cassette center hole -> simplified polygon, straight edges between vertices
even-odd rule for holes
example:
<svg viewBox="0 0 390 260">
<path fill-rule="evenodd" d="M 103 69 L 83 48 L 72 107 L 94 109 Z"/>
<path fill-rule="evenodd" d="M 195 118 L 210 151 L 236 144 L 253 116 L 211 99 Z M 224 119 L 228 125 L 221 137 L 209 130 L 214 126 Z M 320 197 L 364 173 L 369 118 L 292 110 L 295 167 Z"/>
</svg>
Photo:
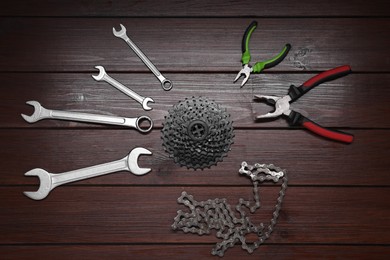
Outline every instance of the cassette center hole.
<svg viewBox="0 0 390 260">
<path fill-rule="evenodd" d="M 190 137 L 194 140 L 199 141 L 205 139 L 208 134 L 208 127 L 206 123 L 204 121 L 200 120 L 196 120 L 192 122 L 191 122 L 189 126 L 188 127 L 188 133 Z"/>
</svg>

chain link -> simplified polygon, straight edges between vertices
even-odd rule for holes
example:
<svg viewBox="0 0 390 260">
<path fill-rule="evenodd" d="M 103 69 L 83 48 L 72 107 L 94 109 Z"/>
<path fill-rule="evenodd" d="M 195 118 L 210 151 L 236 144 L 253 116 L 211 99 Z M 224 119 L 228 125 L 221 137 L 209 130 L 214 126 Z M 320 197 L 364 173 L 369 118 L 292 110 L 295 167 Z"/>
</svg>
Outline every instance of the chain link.
<svg viewBox="0 0 390 260">
<path fill-rule="evenodd" d="M 236 213 L 224 198 L 220 199 L 216 199 L 198 202 L 190 195 L 183 191 L 177 202 L 189 208 L 189 212 L 178 210 L 172 226 L 172 230 L 181 230 L 185 233 L 194 233 L 199 235 L 210 234 L 212 229 L 217 231 L 216 236 L 222 239 L 222 242 L 217 243 L 211 252 L 214 255 L 223 256 L 225 252 L 229 247 L 233 247 L 236 243 L 241 242 L 241 247 L 249 253 L 251 253 L 261 245 L 270 235 L 275 228 L 287 187 L 288 178 L 285 170 L 270 164 L 261 164 L 249 165 L 243 161 L 238 173 L 250 177 L 253 183 L 253 189 L 254 205 L 249 201 L 240 198 L 238 203 L 235 207 Z M 258 188 L 258 184 L 268 180 L 278 184 L 280 178 L 282 178 L 281 188 L 279 194 L 271 220 L 267 225 L 261 223 L 257 226 L 250 220 L 250 216 L 246 213 L 245 208 L 248 208 L 252 214 L 260 207 L 260 198 Z M 255 233 L 258 237 L 256 242 L 246 242 L 246 234 Z"/>
</svg>

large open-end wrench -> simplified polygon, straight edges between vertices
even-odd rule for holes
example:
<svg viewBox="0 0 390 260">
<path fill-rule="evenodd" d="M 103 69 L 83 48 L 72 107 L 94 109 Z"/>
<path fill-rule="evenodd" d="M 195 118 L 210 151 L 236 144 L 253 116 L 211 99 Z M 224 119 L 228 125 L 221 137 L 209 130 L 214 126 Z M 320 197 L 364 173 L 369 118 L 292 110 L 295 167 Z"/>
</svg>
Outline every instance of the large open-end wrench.
<svg viewBox="0 0 390 260">
<path fill-rule="evenodd" d="M 26 103 L 34 107 L 34 113 L 30 116 L 23 114 L 20 115 L 28 122 L 33 123 L 43 119 L 54 119 L 74 121 L 86 122 L 103 124 L 116 125 L 134 128 L 143 133 L 149 132 L 153 128 L 153 123 L 151 119 L 147 116 L 143 116 L 135 118 L 130 118 L 102 115 L 85 113 L 68 111 L 54 110 L 47 109 L 42 106 L 39 102 L 35 101 L 28 101 Z M 148 121 L 149 127 L 143 129 L 140 124 L 144 121 Z"/>
<path fill-rule="evenodd" d="M 154 103 L 153 99 L 149 97 L 143 97 L 114 79 L 107 74 L 103 66 L 95 66 L 95 68 L 99 70 L 99 74 L 97 76 L 93 75 L 91 76 L 97 81 L 104 81 L 108 83 L 120 91 L 138 102 L 142 105 L 143 109 L 147 111 L 152 109 L 152 108 L 148 106 L 148 102 L 150 102 Z"/>
<path fill-rule="evenodd" d="M 76 170 L 58 174 L 50 173 L 43 169 L 37 168 L 31 170 L 25 173 L 25 176 L 34 176 L 38 177 L 40 181 L 40 185 L 38 190 L 33 192 L 31 191 L 24 192 L 24 195 L 34 200 L 41 200 L 48 196 L 51 190 L 61 185 L 68 183 L 108 174 L 120 171 L 129 171 L 136 175 L 144 175 L 152 170 L 149 168 L 140 168 L 138 165 L 138 157 L 141 155 L 151 155 L 152 153 L 148 150 L 141 147 L 136 147 L 127 156 L 120 160 Z"/>
<path fill-rule="evenodd" d="M 134 42 L 130 40 L 126 33 L 126 29 L 121 23 L 120 25 L 121 29 L 117 32 L 114 26 L 113 29 L 113 35 L 124 40 L 128 45 L 152 72 L 158 79 L 161 83 L 162 88 L 167 91 L 171 89 L 173 87 L 173 83 L 168 79 L 164 77 L 151 61 L 149 59 L 137 46 Z"/>
</svg>

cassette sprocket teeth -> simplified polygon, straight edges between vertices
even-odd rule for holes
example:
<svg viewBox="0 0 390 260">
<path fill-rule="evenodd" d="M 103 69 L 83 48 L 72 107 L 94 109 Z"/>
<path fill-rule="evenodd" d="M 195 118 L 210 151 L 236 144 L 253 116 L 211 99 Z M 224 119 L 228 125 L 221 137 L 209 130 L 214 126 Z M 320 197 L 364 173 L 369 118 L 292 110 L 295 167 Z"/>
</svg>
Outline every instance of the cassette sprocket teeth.
<svg viewBox="0 0 390 260">
<path fill-rule="evenodd" d="M 192 97 L 184 100 L 175 105 L 169 110 L 167 115 L 163 124 L 162 134 L 163 146 L 165 150 L 174 161 L 181 166 L 194 169 L 201 169 L 208 168 L 222 161 L 227 154 L 233 141 L 234 135 L 232 123 L 230 117 L 225 108 L 221 108 L 218 104 L 203 97 Z"/>
</svg>

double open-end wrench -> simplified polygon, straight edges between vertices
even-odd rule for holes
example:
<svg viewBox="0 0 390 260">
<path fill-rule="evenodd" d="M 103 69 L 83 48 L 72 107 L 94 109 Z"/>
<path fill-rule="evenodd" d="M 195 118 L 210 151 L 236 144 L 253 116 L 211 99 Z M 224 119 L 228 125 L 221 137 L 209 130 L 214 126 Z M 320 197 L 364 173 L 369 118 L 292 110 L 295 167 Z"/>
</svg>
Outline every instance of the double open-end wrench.
<svg viewBox="0 0 390 260">
<path fill-rule="evenodd" d="M 162 88 L 167 91 L 171 89 L 173 87 L 173 83 L 168 79 L 164 77 L 151 61 L 149 59 L 137 46 L 134 42 L 130 40 L 126 33 L 126 29 L 121 23 L 120 25 L 121 29 L 117 32 L 114 26 L 113 29 L 113 35 L 124 40 L 128 45 L 144 63 L 150 70 L 158 79 L 161 83 Z"/>
<path fill-rule="evenodd" d="M 61 185 L 68 183 L 108 174 L 120 171 L 129 171 L 136 175 L 144 175 L 152 170 L 149 168 L 140 168 L 137 163 L 139 155 L 151 155 L 152 153 L 148 150 L 141 147 L 136 147 L 127 156 L 120 160 L 76 170 L 58 174 L 50 173 L 43 169 L 37 168 L 31 170 L 25 173 L 25 176 L 34 176 L 38 177 L 40 181 L 40 185 L 38 190 L 33 192 L 31 191 L 24 192 L 25 195 L 30 198 L 36 200 L 41 200 L 48 196 L 51 190 Z"/>
<path fill-rule="evenodd" d="M 97 76 L 93 75 L 91 76 L 97 81 L 104 81 L 108 83 L 120 91 L 138 102 L 142 105 L 143 109 L 147 111 L 152 109 L 152 108 L 148 106 L 148 102 L 150 102 L 154 103 L 153 99 L 149 97 L 143 97 L 114 79 L 107 74 L 103 66 L 95 66 L 95 68 L 99 70 L 99 74 Z"/>
<path fill-rule="evenodd" d="M 85 113 L 68 111 L 54 110 L 47 109 L 42 106 L 39 102 L 35 101 L 28 101 L 26 103 L 34 107 L 34 113 L 30 116 L 23 114 L 20 115 L 29 123 L 34 123 L 40 120 L 45 119 L 54 119 L 74 121 L 86 122 L 103 124 L 116 125 L 134 128 L 143 133 L 149 132 L 153 126 L 153 122 L 148 116 L 144 116 L 133 118 L 118 117 L 114 116 L 102 115 Z M 145 128 L 140 125 L 144 121 L 148 121 L 149 127 Z"/>
</svg>

